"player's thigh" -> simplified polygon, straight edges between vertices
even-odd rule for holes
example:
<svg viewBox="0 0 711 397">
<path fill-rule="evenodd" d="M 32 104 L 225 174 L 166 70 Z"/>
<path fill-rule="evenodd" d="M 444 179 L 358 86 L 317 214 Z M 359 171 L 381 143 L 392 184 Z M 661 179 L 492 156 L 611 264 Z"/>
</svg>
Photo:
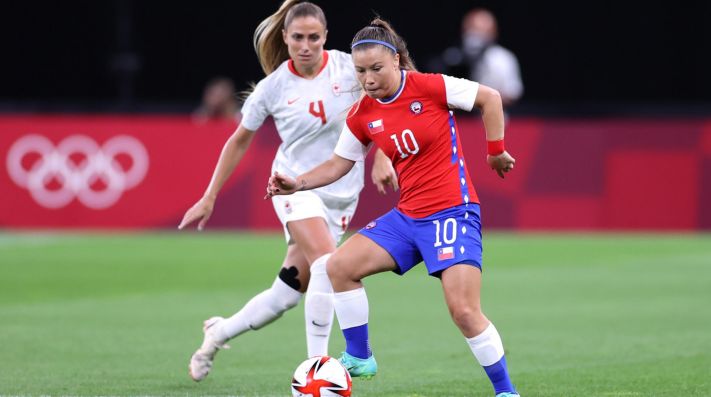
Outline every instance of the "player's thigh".
<svg viewBox="0 0 711 397">
<path fill-rule="evenodd" d="M 287 252 L 283 263 L 279 273 L 279 277 L 281 280 L 292 288 L 301 292 L 305 292 L 307 288 L 310 278 L 309 263 L 303 253 L 295 244 L 287 245 Z"/>
<path fill-rule="evenodd" d="M 329 260 L 327 269 L 329 276 L 333 279 L 346 279 L 356 281 L 373 274 L 395 270 L 397 266 L 393 258 L 386 250 L 369 238 L 359 234 L 355 234 L 339 247 Z"/>
<path fill-rule="evenodd" d="M 336 250 L 336 244 L 323 217 L 313 217 L 289 222 L 287 224 L 289 232 L 295 244 L 301 251 L 310 264 L 318 258 Z"/>
<path fill-rule="evenodd" d="M 473 310 L 480 311 L 481 269 L 469 264 L 456 264 L 444 270 L 441 275 L 441 282 L 447 304 L 450 309 L 464 307 Z"/>
<path fill-rule="evenodd" d="M 394 208 L 368 224 L 365 228 L 362 229 L 357 233 L 371 240 L 377 245 L 389 254 L 395 263 L 396 268 L 394 270 L 395 274 L 403 275 L 423 260 L 413 237 L 413 220 Z"/>
<path fill-rule="evenodd" d="M 470 338 L 478 335 L 485 330 L 489 323 L 489 321 L 482 311 L 480 301 L 481 277 L 481 273 L 480 269 L 469 264 L 457 264 L 444 270 L 441 275 L 442 286 L 444 291 L 445 298 L 450 314 L 464 336 Z"/>
<path fill-rule="evenodd" d="M 276 196 L 271 199 L 276 213 L 284 227 L 285 236 L 288 244 L 295 244 L 301 249 L 309 263 L 322 256 L 335 250 L 336 244 L 334 228 L 331 221 L 334 216 L 333 210 L 327 207 L 319 196 L 310 191 L 306 191 L 287 196 Z"/>
</svg>

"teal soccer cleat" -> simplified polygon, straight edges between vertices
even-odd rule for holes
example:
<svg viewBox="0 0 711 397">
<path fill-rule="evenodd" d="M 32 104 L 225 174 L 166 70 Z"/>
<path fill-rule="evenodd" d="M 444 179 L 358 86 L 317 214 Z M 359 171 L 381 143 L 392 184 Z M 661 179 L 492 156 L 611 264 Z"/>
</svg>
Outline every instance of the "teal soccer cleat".
<svg viewBox="0 0 711 397">
<path fill-rule="evenodd" d="M 517 393 L 513 392 L 504 392 L 502 393 L 496 394 L 496 397 L 519 397 L 521 396 Z"/>
<path fill-rule="evenodd" d="M 377 374 L 377 363 L 373 355 L 366 359 L 362 359 L 352 356 L 344 351 L 338 361 L 346 368 L 352 377 L 358 377 L 364 379 L 370 379 Z"/>
</svg>

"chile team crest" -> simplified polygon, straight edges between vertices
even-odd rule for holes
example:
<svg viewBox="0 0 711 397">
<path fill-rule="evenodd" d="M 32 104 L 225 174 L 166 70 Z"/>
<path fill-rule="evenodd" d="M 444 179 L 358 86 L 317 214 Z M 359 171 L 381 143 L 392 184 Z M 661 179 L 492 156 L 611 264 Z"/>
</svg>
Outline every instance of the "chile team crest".
<svg viewBox="0 0 711 397">
<path fill-rule="evenodd" d="M 410 109 L 412 113 L 416 114 L 420 114 L 422 111 L 422 107 L 423 109 L 422 103 L 419 101 L 413 101 L 410 105 Z"/>
</svg>

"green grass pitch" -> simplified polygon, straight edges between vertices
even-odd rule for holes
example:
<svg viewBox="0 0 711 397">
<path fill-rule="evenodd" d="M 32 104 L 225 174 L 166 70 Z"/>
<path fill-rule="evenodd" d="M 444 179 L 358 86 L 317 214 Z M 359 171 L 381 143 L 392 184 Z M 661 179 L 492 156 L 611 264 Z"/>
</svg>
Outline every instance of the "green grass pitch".
<svg viewBox="0 0 711 397">
<path fill-rule="evenodd" d="M 306 357 L 302 304 L 265 329 L 248 333 L 232 341 L 232 349 L 219 353 L 211 376 L 201 383 L 192 383 L 187 374 L 188 358 L 201 341 L 201 321 L 212 315 L 230 315 L 272 282 L 285 251 L 282 236 L 237 233 L 70 234 L 0 234 L 0 396 L 288 396 L 292 370 Z M 485 234 L 484 309 L 502 334 L 513 379 L 523 396 L 711 396 L 711 235 L 502 234 Z M 371 342 L 381 370 L 372 381 L 354 380 L 354 397 L 493 396 L 491 386 L 447 314 L 439 282 L 418 268 L 402 278 L 388 272 L 365 280 L 371 306 Z M 337 355 L 345 346 L 336 325 L 331 340 L 331 355 Z"/>
</svg>

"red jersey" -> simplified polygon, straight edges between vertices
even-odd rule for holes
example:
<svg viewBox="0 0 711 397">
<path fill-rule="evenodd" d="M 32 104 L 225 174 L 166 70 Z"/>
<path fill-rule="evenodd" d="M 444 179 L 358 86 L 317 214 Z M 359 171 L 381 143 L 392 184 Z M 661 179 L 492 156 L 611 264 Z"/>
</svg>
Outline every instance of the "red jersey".
<svg viewBox="0 0 711 397">
<path fill-rule="evenodd" d="M 402 83 L 397 93 L 391 98 L 377 100 L 366 96 L 352 109 L 335 150 L 336 155 L 355 161 L 363 159 L 371 143 L 375 143 L 391 160 L 397 173 L 401 191 L 397 209 L 412 218 L 421 218 L 451 207 L 472 202 L 479 203 L 478 198 L 466 168 L 459 138 L 459 131 L 451 108 L 472 110 L 479 83 L 437 74 L 427 74 L 410 71 L 402 71 Z"/>
</svg>

